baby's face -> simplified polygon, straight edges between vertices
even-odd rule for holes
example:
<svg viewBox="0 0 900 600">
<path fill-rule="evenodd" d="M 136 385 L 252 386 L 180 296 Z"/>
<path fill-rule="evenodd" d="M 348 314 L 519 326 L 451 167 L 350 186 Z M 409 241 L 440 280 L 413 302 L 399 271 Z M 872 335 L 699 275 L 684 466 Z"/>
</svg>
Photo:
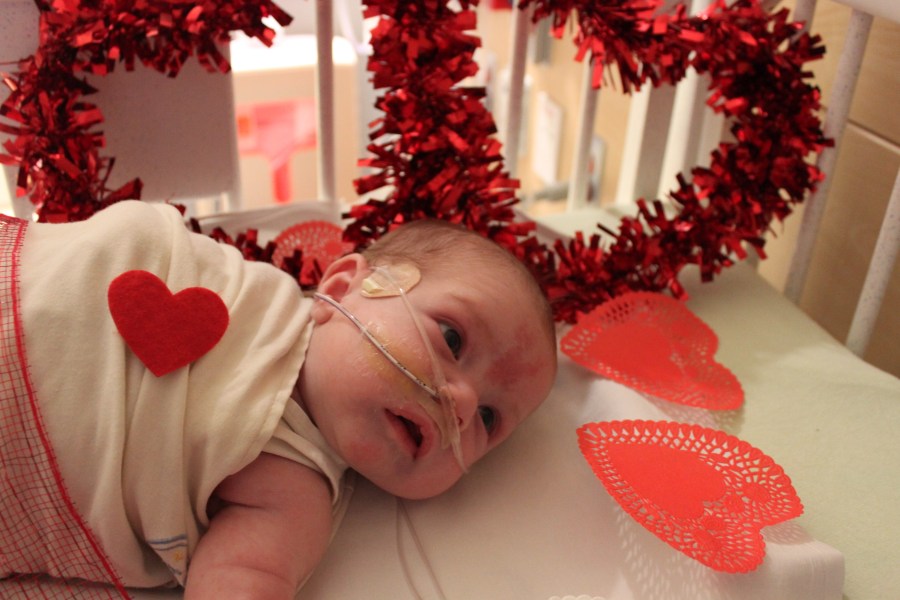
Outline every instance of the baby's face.
<svg viewBox="0 0 900 600">
<path fill-rule="evenodd" d="M 508 437 L 513 430 L 546 398 L 555 376 L 555 350 L 541 324 L 541 315 L 526 295 L 522 283 L 510 274 L 481 272 L 475 268 L 455 267 L 429 273 L 406 294 L 434 349 L 455 406 L 464 464 L 471 465 Z M 316 323 L 300 382 L 304 403 L 325 438 L 355 470 L 386 491 L 407 498 L 427 498 L 447 490 L 463 473 L 450 447 L 442 445 L 439 428 L 420 403 L 434 401 L 365 340 L 355 325 L 326 303 L 318 301 L 312 313 Z M 319 290 L 338 298 L 400 362 L 426 383 L 435 379 L 431 358 L 401 297 L 367 298 L 360 293 L 362 282 L 371 272 L 359 256 L 342 259 L 354 265 L 339 267 L 323 283 Z"/>
</svg>

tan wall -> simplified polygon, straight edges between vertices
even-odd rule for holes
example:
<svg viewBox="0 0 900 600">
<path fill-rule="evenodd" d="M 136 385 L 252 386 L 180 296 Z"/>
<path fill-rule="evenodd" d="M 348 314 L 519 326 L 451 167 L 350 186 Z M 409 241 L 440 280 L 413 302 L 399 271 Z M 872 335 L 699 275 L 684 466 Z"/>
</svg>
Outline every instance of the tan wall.
<svg viewBox="0 0 900 600">
<path fill-rule="evenodd" d="M 875 19 L 851 113 L 819 239 L 801 305 L 806 312 L 840 341 L 846 336 L 890 190 L 900 162 L 900 108 L 900 26 Z M 545 90 L 564 109 L 562 150 L 558 178 L 568 179 L 575 134 L 582 66 L 572 60 L 575 50 L 567 34 L 562 40 L 553 42 L 550 62 L 545 65 L 529 64 L 528 71 L 535 83 L 535 90 Z M 611 202 L 614 195 L 630 99 L 610 85 L 601 92 L 595 131 L 608 142 L 601 202 Z M 866 360 L 900 377 L 900 289 L 900 265 L 898 261 Z M 850 13 L 848 8 L 821 0 L 811 29 L 824 37 L 828 50 L 826 58 L 811 65 L 827 104 Z M 760 264 L 760 273 L 778 289 L 782 289 L 802 215 L 794 214 L 782 225 L 777 223 L 767 250 L 770 258 Z M 497 55 L 499 67 L 508 64 L 510 13 L 479 8 L 479 27 L 485 47 Z M 518 167 L 525 193 L 541 186 L 530 170 L 529 145 Z"/>
</svg>

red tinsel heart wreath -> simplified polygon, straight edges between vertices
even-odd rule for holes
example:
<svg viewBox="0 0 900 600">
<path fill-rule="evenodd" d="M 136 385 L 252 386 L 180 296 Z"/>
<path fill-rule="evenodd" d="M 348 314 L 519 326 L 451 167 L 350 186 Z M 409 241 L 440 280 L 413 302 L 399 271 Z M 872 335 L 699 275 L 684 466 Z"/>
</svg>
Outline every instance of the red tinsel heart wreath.
<svg viewBox="0 0 900 600">
<path fill-rule="evenodd" d="M 485 90 L 457 85 L 478 69 L 472 57 L 480 42 L 471 32 L 476 23 L 473 1 L 423 3 L 411 0 L 365 0 L 365 17 L 380 17 L 372 33 L 373 52 L 368 61 L 375 87 L 383 91 L 376 104 L 384 113 L 371 132 L 370 157 L 359 162 L 375 171 L 355 182 L 359 193 L 388 188 L 387 198 L 353 206 L 344 238 L 361 247 L 402 222 L 429 216 L 464 224 L 510 249 L 535 273 L 551 300 L 557 319 L 568 321 L 627 290 L 684 292 L 676 278 L 687 264 L 698 264 L 706 281 L 744 255 L 745 242 L 763 256 L 764 234 L 774 219 L 784 219 L 822 177 L 807 159 L 828 144 L 821 131 L 818 89 L 806 83 L 805 63 L 822 55 L 824 49 L 782 10 L 769 15 L 757 0 L 717 1 L 701 15 L 689 17 L 683 5 L 662 13 L 660 0 L 521 0 L 518 8 L 533 7 L 535 20 L 552 17 L 554 33 L 561 36 L 571 15 L 576 15 L 577 60 L 591 57 L 598 87 L 605 69 L 615 69 L 626 92 L 646 84 L 675 84 L 690 67 L 710 77 L 709 106 L 731 118 L 734 142 L 723 143 L 713 152 L 710 166 L 678 177 L 678 187 L 669 194 L 679 214 L 667 217 L 659 201 L 638 200 L 638 214 L 623 219 L 609 246 L 601 247 L 598 234 L 548 248 L 533 236 L 533 224 L 514 221 L 517 183 L 505 173 L 494 121 L 481 102 Z M 216 47 L 235 29 L 269 42 L 273 34 L 260 20 L 271 14 L 283 25 L 291 19 L 269 0 L 157 2 L 128 6 L 108 0 L 90 4 L 39 1 L 41 43 L 36 55 L 20 62 L 18 72 L 3 79 L 12 92 L 0 112 L 12 125 L 0 123 L 0 131 L 14 136 L 3 144 L 0 162 L 19 166 L 18 192 L 30 195 L 42 220 L 79 220 L 115 201 L 140 195 L 139 179 L 113 192 L 105 187 L 111 160 L 98 155 L 104 137 L 95 129 L 103 119 L 97 107 L 82 99 L 94 91 L 76 76 L 78 72 L 107 73 L 120 61 L 132 69 L 136 60 L 173 76 L 192 53 L 211 70 L 229 68 Z M 239 236 L 245 256 L 271 260 L 272 253 L 255 246 L 255 235 Z"/>
<path fill-rule="evenodd" d="M 528 225 L 513 222 L 514 182 L 504 171 L 494 123 L 480 101 L 483 91 L 455 85 L 477 69 L 472 57 L 479 40 L 466 32 L 474 27 L 473 2 L 462 2 L 462 12 L 455 12 L 442 3 L 411 4 L 397 0 L 366 0 L 366 15 L 381 17 L 372 34 L 373 55 L 368 59 L 375 87 L 385 89 L 376 104 L 385 114 L 371 134 L 370 157 L 360 163 L 377 171 L 356 181 L 360 194 L 385 187 L 388 197 L 352 207 L 346 237 L 360 245 L 403 222 L 429 216 L 462 223 L 507 247 L 531 268 L 550 297 L 557 319 L 569 321 L 627 290 L 670 291 L 680 298 L 685 293 L 676 279 L 684 266 L 697 263 L 706 281 L 744 254 L 743 243 L 749 243 L 762 256 L 763 236 L 773 219 L 784 219 L 822 177 L 806 159 L 827 145 L 820 127 L 818 90 L 806 83 L 805 63 L 823 54 L 819 39 L 801 32 L 802 25 L 788 21 L 786 9 L 770 15 L 756 0 L 716 1 L 702 14 L 690 18 L 681 4 L 664 13 L 659 0 L 520 0 L 518 8 L 534 7 L 534 19 L 552 18 L 554 33 L 561 36 L 571 15 L 576 20 L 577 60 L 590 56 L 595 68 L 594 85 L 600 86 L 604 69 L 616 69 L 626 93 L 649 81 L 652 85 L 675 84 L 690 67 L 710 77 L 709 106 L 731 118 L 734 142 L 721 144 L 713 153 L 710 166 L 678 177 L 678 188 L 669 194 L 679 213 L 669 218 L 659 202 L 638 201 L 638 215 L 622 219 L 608 247 L 601 247 L 598 235 L 547 248 L 535 240 Z"/>
</svg>

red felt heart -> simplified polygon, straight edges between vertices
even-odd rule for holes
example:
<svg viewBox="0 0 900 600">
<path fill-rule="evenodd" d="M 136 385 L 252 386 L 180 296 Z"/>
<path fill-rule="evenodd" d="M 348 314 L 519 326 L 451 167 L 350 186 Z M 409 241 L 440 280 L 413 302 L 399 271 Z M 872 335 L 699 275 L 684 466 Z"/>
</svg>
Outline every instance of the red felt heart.
<svg viewBox="0 0 900 600">
<path fill-rule="evenodd" d="M 679 301 L 661 294 L 646 292 L 633 292 L 614 298 L 583 317 L 561 340 L 561 350 L 579 364 L 643 393 L 676 403 L 714 410 L 735 410 L 742 405 L 744 397 L 740 383 L 732 373 L 713 358 L 718 345 L 716 334 Z"/>
<path fill-rule="evenodd" d="M 221 298 L 211 290 L 192 286 L 173 295 L 164 282 L 155 275 L 146 271 L 132 270 L 121 274 L 110 283 L 108 290 L 108 306 L 114 322 L 128 346 L 154 375 L 161 376 L 192 363 L 212 349 L 225 333 L 229 322 L 228 310 Z"/>
<path fill-rule="evenodd" d="M 585 424 L 578 429 L 579 447 L 594 472 L 614 499 L 639 523 L 671 546 L 714 569 L 729 572 L 747 572 L 761 564 L 765 551 L 761 528 L 801 515 L 803 508 L 786 474 L 772 459 L 744 441 L 714 429 L 665 421 L 621 421 Z"/>
</svg>

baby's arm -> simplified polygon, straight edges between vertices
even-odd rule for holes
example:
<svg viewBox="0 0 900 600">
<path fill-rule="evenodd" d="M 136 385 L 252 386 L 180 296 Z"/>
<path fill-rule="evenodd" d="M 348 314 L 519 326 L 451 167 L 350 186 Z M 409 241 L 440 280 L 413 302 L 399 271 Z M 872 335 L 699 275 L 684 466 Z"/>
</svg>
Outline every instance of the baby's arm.
<svg viewBox="0 0 900 600">
<path fill-rule="evenodd" d="M 201 539 L 189 567 L 185 599 L 292 599 L 300 585 L 321 559 L 330 538 L 332 525 L 330 488 L 321 475 L 306 467 L 273 455 L 262 454 L 255 461 L 220 484 L 211 503 L 212 514 L 209 529 Z"/>
</svg>

